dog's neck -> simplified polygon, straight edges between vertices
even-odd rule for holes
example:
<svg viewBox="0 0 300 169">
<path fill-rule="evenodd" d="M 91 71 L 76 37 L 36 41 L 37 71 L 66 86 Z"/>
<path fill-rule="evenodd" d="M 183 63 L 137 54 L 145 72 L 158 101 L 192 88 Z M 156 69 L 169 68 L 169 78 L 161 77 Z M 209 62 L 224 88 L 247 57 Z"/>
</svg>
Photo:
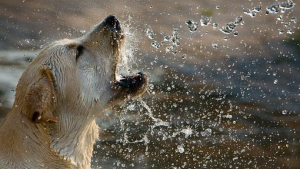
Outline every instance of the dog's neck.
<svg viewBox="0 0 300 169">
<path fill-rule="evenodd" d="M 59 155 L 50 148 L 50 131 L 46 123 L 33 123 L 28 117 L 21 113 L 21 108 L 16 108 L 14 107 L 1 124 L 0 133 L 0 168 L 30 168 L 34 169 L 41 168 L 48 166 L 47 168 L 70 168 L 70 164 L 65 162 Z M 16 163 L 9 163 L 12 161 L 5 161 L 7 160 L 16 160 Z"/>
<path fill-rule="evenodd" d="M 78 117 L 80 113 L 76 113 L 65 110 L 64 112 L 59 112 L 60 117 L 58 117 L 58 123 L 53 125 L 51 128 L 51 147 L 61 156 L 66 160 L 71 162 L 75 169 L 76 168 L 85 169 L 90 168 L 93 149 L 93 146 L 98 137 L 99 130 L 94 119 L 84 116 Z M 76 114 L 76 117 L 73 115 Z"/>
</svg>

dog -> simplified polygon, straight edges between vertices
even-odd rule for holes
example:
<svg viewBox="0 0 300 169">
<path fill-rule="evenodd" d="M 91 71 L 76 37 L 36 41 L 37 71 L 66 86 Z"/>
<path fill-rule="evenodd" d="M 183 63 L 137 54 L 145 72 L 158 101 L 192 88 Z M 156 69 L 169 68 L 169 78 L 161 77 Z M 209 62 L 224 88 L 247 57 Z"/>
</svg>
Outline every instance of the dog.
<svg viewBox="0 0 300 169">
<path fill-rule="evenodd" d="M 0 126 L 0 169 L 19 169 L 23 168 L 34 169 L 85 169 L 90 168 L 93 146 L 98 137 L 99 130 L 94 119 L 102 116 L 104 111 L 119 103 L 124 101 L 129 98 L 135 98 L 141 95 L 146 91 L 148 84 L 148 79 L 146 75 L 141 72 L 131 76 L 122 76 L 118 81 L 116 77 L 118 67 L 118 63 L 124 48 L 125 36 L 120 23 L 115 16 L 111 15 L 95 26 L 90 32 L 76 39 L 66 39 L 57 41 L 42 49 L 38 55 L 29 65 L 23 73 L 17 84 L 15 100 L 12 108 Z"/>
</svg>

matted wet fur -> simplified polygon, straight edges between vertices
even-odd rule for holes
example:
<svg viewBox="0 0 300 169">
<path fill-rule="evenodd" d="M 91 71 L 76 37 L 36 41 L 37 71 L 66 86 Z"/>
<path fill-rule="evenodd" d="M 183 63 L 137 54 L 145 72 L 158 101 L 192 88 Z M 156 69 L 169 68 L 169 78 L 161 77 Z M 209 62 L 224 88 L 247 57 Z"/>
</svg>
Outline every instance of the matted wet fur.
<svg viewBox="0 0 300 169">
<path fill-rule="evenodd" d="M 95 122 L 95 118 L 100 118 L 104 111 L 114 105 L 131 97 L 136 97 L 144 93 L 147 87 L 147 78 L 142 72 L 132 76 L 124 77 L 120 81 L 116 81 L 116 70 L 124 40 L 124 36 L 118 20 L 113 16 L 108 16 L 92 30 L 85 35 L 79 38 L 71 40 L 63 40 L 55 42 L 43 49 L 30 65 L 26 69 L 21 77 L 17 86 L 15 101 L 11 110 L 0 126 L 0 168 L 18 168 L 39 169 L 43 168 L 56 169 L 72 168 L 73 169 L 85 169 L 90 168 L 93 146 L 98 136 L 98 127 Z"/>
</svg>

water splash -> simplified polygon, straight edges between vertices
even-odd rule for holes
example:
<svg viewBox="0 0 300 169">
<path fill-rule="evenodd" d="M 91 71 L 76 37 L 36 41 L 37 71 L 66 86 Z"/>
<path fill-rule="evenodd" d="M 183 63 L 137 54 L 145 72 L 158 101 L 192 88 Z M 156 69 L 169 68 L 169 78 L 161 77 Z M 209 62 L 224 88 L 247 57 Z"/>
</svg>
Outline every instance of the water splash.
<svg viewBox="0 0 300 169">
<path fill-rule="evenodd" d="M 170 39 L 172 43 L 173 46 L 179 46 L 180 44 L 180 40 L 179 42 L 180 39 L 178 35 L 179 35 L 178 30 L 177 28 L 173 28 L 172 35 L 171 34 L 171 39 Z"/>
<path fill-rule="evenodd" d="M 288 0 L 287 2 L 281 2 L 280 4 L 280 8 L 283 10 L 292 9 L 293 8 L 295 4 L 292 0 Z"/>
<path fill-rule="evenodd" d="M 231 23 L 227 23 L 226 26 L 221 26 L 223 27 L 219 30 L 225 34 L 229 34 L 233 32 L 235 30 L 236 26 L 234 23 L 235 22 L 229 22 Z"/>
<path fill-rule="evenodd" d="M 249 16 L 253 18 L 256 16 L 256 12 L 247 8 L 245 10 L 244 8 L 244 13 Z"/>
<path fill-rule="evenodd" d="M 257 15 L 255 14 L 262 11 L 262 6 L 260 5 L 258 5 L 256 6 L 251 10 L 247 8 L 244 9 L 244 13 L 247 15 L 248 15 L 253 18 Z"/>
<path fill-rule="evenodd" d="M 218 23 L 213 23 L 212 26 L 213 26 L 213 30 L 217 29 L 218 25 Z"/>
<path fill-rule="evenodd" d="M 152 29 L 150 28 L 152 27 L 148 27 L 146 30 L 146 36 L 150 39 L 154 39 L 154 33 Z"/>
<path fill-rule="evenodd" d="M 277 14 L 279 11 L 279 4 L 275 3 L 276 4 L 272 4 L 272 5 L 267 7 L 266 10 L 266 14 Z"/>
<path fill-rule="evenodd" d="M 266 14 L 280 14 L 277 16 L 277 20 L 282 24 L 284 28 L 284 29 L 280 29 L 279 30 L 279 35 L 283 35 L 285 32 L 288 34 L 294 34 L 294 32 L 290 27 L 291 24 L 295 24 L 297 21 L 296 17 L 293 16 L 289 21 L 285 21 L 284 18 L 290 18 L 288 14 L 286 17 L 284 17 L 284 15 L 286 12 L 286 11 L 291 9 L 294 8 L 295 4 L 292 0 L 288 0 L 285 2 L 276 2 L 270 6 L 267 6 L 266 9 Z M 287 31 L 283 30 L 286 29 L 286 30 Z"/>
<path fill-rule="evenodd" d="M 258 5 L 254 7 L 253 11 L 257 12 L 261 12 L 262 10 L 262 5 Z"/>
<path fill-rule="evenodd" d="M 151 46 L 156 49 L 158 49 L 163 45 L 167 45 L 166 49 L 166 53 L 168 53 L 170 52 L 175 55 L 178 53 L 177 50 L 177 48 L 180 44 L 179 32 L 177 28 L 173 28 L 172 33 L 169 37 L 169 35 L 165 35 L 162 42 L 161 42 L 161 46 L 154 38 L 155 36 L 155 34 L 149 26 L 146 30 L 146 35 L 150 40 L 151 38 Z"/>
<path fill-rule="evenodd" d="M 185 145 L 181 144 L 177 146 L 177 148 L 176 152 L 183 153 L 184 153 L 185 149 L 184 150 L 184 146 Z"/>
<path fill-rule="evenodd" d="M 187 129 L 182 129 L 181 132 L 185 134 L 185 138 L 187 138 L 193 134 L 193 129 L 192 129 L 189 127 L 185 128 Z"/>
<path fill-rule="evenodd" d="M 173 53 L 171 54 L 176 55 L 178 53 L 177 49 L 180 44 L 179 32 L 177 28 L 173 28 L 172 33 L 170 36 L 164 36 L 164 44 L 167 43 L 169 43 L 166 48 L 166 53 Z"/>
<path fill-rule="evenodd" d="M 190 32 L 194 32 L 197 31 L 198 27 L 198 23 L 193 20 L 190 20 L 186 21 L 186 24 L 190 30 Z"/>
<path fill-rule="evenodd" d="M 236 28 L 236 26 L 241 25 L 239 24 L 243 25 L 243 18 L 242 16 L 238 16 L 235 20 L 235 21 L 227 23 L 226 26 L 221 26 L 223 27 L 219 30 L 225 34 L 231 34 Z"/>
<path fill-rule="evenodd" d="M 210 17 L 205 16 L 201 16 L 200 22 L 201 26 L 208 26 L 210 23 L 212 18 Z"/>
<path fill-rule="evenodd" d="M 297 23 L 297 18 L 296 17 L 292 17 L 290 21 L 292 23 Z"/>
<path fill-rule="evenodd" d="M 205 129 L 205 130 L 201 132 L 201 134 L 203 137 L 207 137 L 212 135 L 212 129 L 209 128 Z"/>
<path fill-rule="evenodd" d="M 129 140 L 129 137 L 127 133 L 130 132 L 130 129 L 125 127 L 127 126 L 125 124 L 126 119 L 124 117 L 128 110 L 129 111 L 133 111 L 136 109 L 136 105 L 134 104 L 127 105 L 127 107 L 121 111 L 119 118 L 120 124 L 121 124 L 121 128 L 123 135 L 123 137 L 118 140 L 124 144 L 145 143 L 146 147 L 147 150 L 147 146 L 150 142 L 149 137 L 148 139 L 149 134 L 152 135 L 154 134 L 154 129 L 157 127 L 169 127 L 170 125 L 170 123 L 162 120 L 158 118 L 154 117 L 153 113 L 151 109 L 147 104 L 142 98 L 138 98 L 137 100 L 140 106 L 141 105 L 144 109 L 145 108 L 146 111 L 145 115 L 147 115 L 153 122 L 153 123 L 145 133 L 144 133 L 142 138 L 132 141 Z M 165 136 L 163 137 L 168 137 L 166 136 Z"/>
<path fill-rule="evenodd" d="M 146 145 L 146 149 L 147 149 L 147 145 L 150 141 L 147 136 L 147 133 L 144 134 L 143 138 L 137 140 L 131 141 L 129 140 L 129 136 L 127 134 L 128 130 L 125 125 L 125 120 L 124 115 L 128 110 L 132 109 L 132 106 L 134 107 L 134 105 L 130 105 L 126 108 L 128 109 L 124 109 L 120 114 L 119 119 L 121 127 L 121 130 L 123 134 L 123 137 L 119 139 L 120 142 L 124 144 L 128 144 L 143 143 Z"/>
<path fill-rule="evenodd" d="M 156 48 L 157 49 L 161 48 L 160 47 L 160 45 L 156 40 L 152 40 L 151 43 L 152 47 Z"/>
<path fill-rule="evenodd" d="M 234 24 L 235 25 L 243 24 L 243 17 L 241 16 L 239 16 L 235 19 Z"/>
<path fill-rule="evenodd" d="M 170 123 L 162 120 L 158 118 L 154 117 L 153 113 L 151 109 L 142 98 L 138 98 L 138 102 L 147 110 L 147 113 L 146 114 L 152 119 L 154 123 L 151 127 L 151 133 L 153 133 L 153 129 L 159 126 L 162 126 L 167 127 L 171 124 Z"/>
<path fill-rule="evenodd" d="M 136 30 L 133 29 L 133 26 L 131 26 L 132 21 L 132 17 L 129 15 L 127 20 L 125 20 L 123 26 L 124 30 L 123 34 L 126 36 L 125 41 L 125 45 L 123 49 L 122 48 L 121 57 L 118 65 L 117 72 L 117 79 L 121 78 L 121 75 L 124 74 L 131 74 L 132 72 L 131 67 L 133 67 L 128 64 L 131 63 L 135 63 L 133 60 L 137 47 L 138 43 L 138 39 L 136 35 Z"/>
<path fill-rule="evenodd" d="M 215 49 L 218 49 L 219 46 L 218 43 L 212 43 L 212 47 Z"/>
<path fill-rule="evenodd" d="M 288 34 L 294 34 L 294 31 L 290 28 L 288 28 L 287 31 Z"/>
<path fill-rule="evenodd" d="M 139 136 L 141 139 L 133 141 L 128 140 L 129 132 L 131 132 L 124 129 L 124 142 L 129 143 L 144 143 L 147 150 L 149 145 L 151 136 L 155 136 L 158 135 L 157 140 L 176 139 L 187 140 L 194 140 L 191 138 L 198 137 L 207 137 L 204 139 L 210 140 L 212 135 L 214 137 L 220 133 L 227 132 L 226 128 L 221 125 L 225 123 L 230 124 L 237 124 L 236 118 L 234 112 L 233 115 L 229 114 L 230 110 L 215 112 L 219 113 L 217 117 L 214 121 L 210 118 L 212 112 L 206 112 L 210 115 L 200 116 L 204 118 L 203 119 L 207 118 L 213 124 L 203 124 L 196 127 L 202 126 L 201 130 L 197 129 L 193 124 L 189 127 L 190 123 L 182 125 L 178 123 L 178 127 L 176 129 L 172 128 L 173 126 L 173 121 L 168 122 L 161 119 L 152 111 L 153 107 L 149 107 L 145 101 L 139 98 L 138 101 L 139 105 L 146 109 L 145 115 L 150 118 L 147 118 L 150 123 L 148 127 L 146 132 Z M 157 49 L 162 46 L 166 47 L 167 52 L 177 53 L 176 49 L 180 44 L 179 38 L 178 29 L 173 29 L 172 34 L 164 35 L 164 33 L 160 34 L 162 35 L 161 44 L 156 41 L 155 34 L 150 27 L 150 30 L 146 31 L 146 36 L 152 41 L 151 46 Z M 222 27 L 225 34 L 231 34 L 234 36 L 238 35 L 237 27 L 244 24 L 244 19 L 250 19 L 246 16 L 243 17 L 238 15 L 232 22 L 228 22 L 226 26 Z M 178 153 L 186 153 L 190 151 L 188 145 L 185 148 L 185 143 L 178 143 L 172 150 Z M 185 23 L 192 33 L 199 29 L 198 25 L 196 26 L 194 20 L 189 20 Z M 163 90 L 170 91 L 174 89 L 168 86 L 164 86 Z M 180 52 L 179 58 L 185 59 L 187 55 Z M 253 9 L 254 12 L 261 12 L 261 6 Z M 230 139 L 235 139 L 234 136 L 231 136 L 232 131 L 231 130 L 227 133 Z M 218 49 L 218 44 L 213 42 L 212 44 L 213 48 Z M 212 26 L 214 29 L 218 28 L 218 24 L 213 22 Z M 172 103 L 172 107 L 181 107 L 180 104 Z M 297 20 L 294 16 L 294 18 L 288 20 L 292 23 Z M 150 83 L 149 88 L 154 90 L 154 85 Z M 127 109 L 135 109 L 130 104 Z M 216 101 L 222 101 L 222 98 L 217 98 Z M 222 70 L 224 69 L 218 68 L 218 72 L 224 71 Z M 179 122 L 183 121 L 183 117 L 180 118 Z M 234 157 L 234 161 L 239 158 Z M 227 35 L 224 40 L 228 39 Z M 284 14 L 282 18 L 286 18 Z M 214 42 L 220 42 L 219 40 Z M 123 129 L 125 126 L 123 123 Z M 282 112 L 283 114 L 286 112 Z M 233 120 L 233 116 L 235 117 Z"/>
</svg>

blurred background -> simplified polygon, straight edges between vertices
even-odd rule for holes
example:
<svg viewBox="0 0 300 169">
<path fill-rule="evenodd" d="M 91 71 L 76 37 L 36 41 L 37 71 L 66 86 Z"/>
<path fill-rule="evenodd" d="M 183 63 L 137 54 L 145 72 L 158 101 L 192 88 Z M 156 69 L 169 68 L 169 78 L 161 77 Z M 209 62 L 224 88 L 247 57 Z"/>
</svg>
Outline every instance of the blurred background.
<svg viewBox="0 0 300 169">
<path fill-rule="evenodd" d="M 4 118 L 13 104 L 16 84 L 23 71 L 43 47 L 56 40 L 81 36 L 110 14 L 117 16 L 126 30 L 127 44 L 122 67 L 128 72 L 145 71 L 151 79 L 148 91 L 141 99 L 131 100 L 115 107 L 97 120 L 101 130 L 100 139 L 95 146 L 92 168 L 134 168 L 138 169 L 159 168 L 284 168 L 300 169 L 300 69 L 300 36 L 299 25 L 300 11 L 298 5 L 289 0 L 250 0 L 246 1 L 234 0 L 213 0 L 209 1 L 189 0 L 182 1 L 172 0 L 112 0 L 62 1 L 50 0 L 46 1 L 32 0 L 1 0 L 0 6 L 0 120 Z"/>
</svg>

